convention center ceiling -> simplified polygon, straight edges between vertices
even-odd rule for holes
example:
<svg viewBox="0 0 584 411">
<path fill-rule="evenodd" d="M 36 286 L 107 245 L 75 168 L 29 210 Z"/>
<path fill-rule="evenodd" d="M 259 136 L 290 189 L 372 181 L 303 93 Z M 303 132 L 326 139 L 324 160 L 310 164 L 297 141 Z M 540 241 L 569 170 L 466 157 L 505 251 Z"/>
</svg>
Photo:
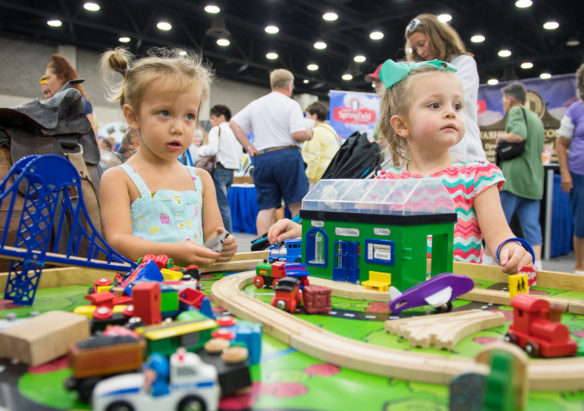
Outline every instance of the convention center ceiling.
<svg viewBox="0 0 584 411">
<path fill-rule="evenodd" d="M 20 0 L 0 0 L 0 36 L 48 44 L 69 44 L 99 52 L 122 44 L 138 55 L 153 46 L 167 46 L 201 51 L 214 67 L 219 77 L 260 85 L 267 86 L 267 73 L 273 68 L 286 67 L 296 74 L 296 92 L 327 94 L 329 89 L 371 91 L 371 84 L 364 81 L 364 75 L 375 70 L 376 66 L 387 58 L 404 59 L 404 29 L 413 17 L 422 12 L 442 14 L 459 33 L 468 49 L 475 55 L 482 83 L 492 79 L 503 80 L 537 77 L 544 73 L 554 75 L 574 72 L 583 60 L 582 18 L 580 0 L 442 0 L 438 1 L 420 0 Z"/>
</svg>

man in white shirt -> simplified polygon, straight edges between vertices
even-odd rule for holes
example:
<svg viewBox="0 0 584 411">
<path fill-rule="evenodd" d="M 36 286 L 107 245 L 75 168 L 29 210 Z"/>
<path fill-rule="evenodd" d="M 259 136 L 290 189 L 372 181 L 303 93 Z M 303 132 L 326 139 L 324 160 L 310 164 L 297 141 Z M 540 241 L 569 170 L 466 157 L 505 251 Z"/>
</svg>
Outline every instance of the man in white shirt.
<svg viewBox="0 0 584 411">
<path fill-rule="evenodd" d="M 259 212 L 256 221 L 258 235 L 263 235 L 271 225 L 275 210 L 281 206 L 282 197 L 293 217 L 299 212 L 302 199 L 308 190 L 308 183 L 300 150 L 302 143 L 312 137 L 312 130 L 307 130 L 300 105 L 291 98 L 294 82 L 294 75 L 289 71 L 282 68 L 270 72 L 270 81 L 272 92 L 252 102 L 234 116 L 230 123 L 232 129 L 237 139 L 254 159 L 253 181 L 256 187 Z M 246 136 L 250 131 L 254 131 L 254 145 L 250 143 Z"/>
<path fill-rule="evenodd" d="M 226 105 L 214 105 L 210 111 L 210 122 L 213 127 L 210 131 L 208 137 L 208 145 L 204 145 L 198 148 L 198 156 L 216 156 L 217 166 L 212 176 L 215 185 L 217 200 L 223 221 L 224 227 L 228 232 L 232 231 L 231 216 L 228 199 L 228 192 L 233 182 L 233 175 L 235 170 L 239 169 L 242 152 L 242 148 L 236 139 L 229 125 L 229 121 L 231 118 L 231 111 Z"/>
</svg>

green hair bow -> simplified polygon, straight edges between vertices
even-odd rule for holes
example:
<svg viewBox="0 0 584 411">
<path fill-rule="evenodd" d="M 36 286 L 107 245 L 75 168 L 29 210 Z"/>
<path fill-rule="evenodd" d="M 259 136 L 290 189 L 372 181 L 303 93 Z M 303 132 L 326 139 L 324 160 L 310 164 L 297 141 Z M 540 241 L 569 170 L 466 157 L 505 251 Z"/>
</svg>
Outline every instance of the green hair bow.
<svg viewBox="0 0 584 411">
<path fill-rule="evenodd" d="M 396 62 L 390 59 L 389 59 L 383 63 L 379 76 L 381 80 L 384 84 L 386 89 L 389 89 L 402 80 L 415 69 L 428 66 L 444 71 L 449 71 L 456 72 L 457 70 L 454 66 L 446 62 L 438 60 L 425 61 L 414 63 L 406 63 Z"/>
</svg>

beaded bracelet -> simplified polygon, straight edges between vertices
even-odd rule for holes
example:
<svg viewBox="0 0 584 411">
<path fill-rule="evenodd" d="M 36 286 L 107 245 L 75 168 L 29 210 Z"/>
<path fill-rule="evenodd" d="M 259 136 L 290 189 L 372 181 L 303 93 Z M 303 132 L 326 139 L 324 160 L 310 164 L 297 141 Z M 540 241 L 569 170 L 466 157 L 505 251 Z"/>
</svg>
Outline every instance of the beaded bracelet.
<svg viewBox="0 0 584 411">
<path fill-rule="evenodd" d="M 512 242 L 517 242 L 519 243 L 531 254 L 533 263 L 535 263 L 535 255 L 533 250 L 530 244 L 525 240 L 521 238 L 516 237 L 514 238 L 510 238 L 505 240 L 498 245 L 496 252 L 496 256 L 497 262 L 501 263 L 500 262 L 500 256 L 499 256 L 501 248 L 507 243 Z"/>
</svg>

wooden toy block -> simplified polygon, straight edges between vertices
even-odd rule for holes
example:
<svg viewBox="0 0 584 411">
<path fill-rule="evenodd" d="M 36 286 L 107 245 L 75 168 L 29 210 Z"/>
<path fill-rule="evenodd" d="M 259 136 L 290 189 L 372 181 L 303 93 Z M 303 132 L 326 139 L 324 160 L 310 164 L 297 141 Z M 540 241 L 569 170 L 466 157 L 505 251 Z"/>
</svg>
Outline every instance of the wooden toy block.
<svg viewBox="0 0 584 411">
<path fill-rule="evenodd" d="M 514 298 L 517 294 L 522 293 L 529 294 L 528 275 L 526 274 L 515 274 L 513 275 L 509 275 L 508 281 L 509 283 L 509 294 L 510 298 Z"/>
<path fill-rule="evenodd" d="M 363 282 L 362 284 L 365 289 L 374 290 L 382 292 L 387 292 L 389 287 L 391 284 L 391 273 L 386 273 L 374 271 L 369 271 L 369 280 Z"/>
<path fill-rule="evenodd" d="M 161 293 L 160 284 L 156 282 L 147 282 L 136 284 L 132 290 L 132 299 L 134 307 L 134 315 L 141 318 L 148 325 L 158 324 L 162 321 L 160 307 L 161 309 Z"/>
<path fill-rule="evenodd" d="M 330 288 L 322 286 L 305 286 L 303 291 L 304 309 L 309 313 L 327 313 L 331 311 L 331 294 L 332 290 Z"/>
<path fill-rule="evenodd" d="M 51 311 L 29 319 L 0 332 L 0 357 L 11 358 L 33 366 L 37 366 L 66 354 L 70 344 L 89 338 L 90 334 L 89 323 L 87 317 L 69 312 L 59 311 Z"/>
<path fill-rule="evenodd" d="M 527 401 L 527 397 L 529 389 L 528 384 L 528 356 L 518 347 L 514 345 L 501 342 L 489 345 L 478 354 L 475 359 L 478 364 L 490 365 L 494 353 L 499 352 L 505 352 L 512 358 L 513 378 L 510 382 L 512 387 L 513 397 L 512 409 L 521 410 L 526 409 Z"/>
<path fill-rule="evenodd" d="M 97 286 L 97 290 L 95 290 L 99 293 L 102 293 L 110 290 L 114 287 L 111 285 L 107 285 L 105 286 Z"/>
<path fill-rule="evenodd" d="M 164 280 L 181 280 L 183 276 L 183 274 L 179 271 L 172 270 L 165 268 L 164 268 L 160 270 L 164 278 Z"/>
</svg>

